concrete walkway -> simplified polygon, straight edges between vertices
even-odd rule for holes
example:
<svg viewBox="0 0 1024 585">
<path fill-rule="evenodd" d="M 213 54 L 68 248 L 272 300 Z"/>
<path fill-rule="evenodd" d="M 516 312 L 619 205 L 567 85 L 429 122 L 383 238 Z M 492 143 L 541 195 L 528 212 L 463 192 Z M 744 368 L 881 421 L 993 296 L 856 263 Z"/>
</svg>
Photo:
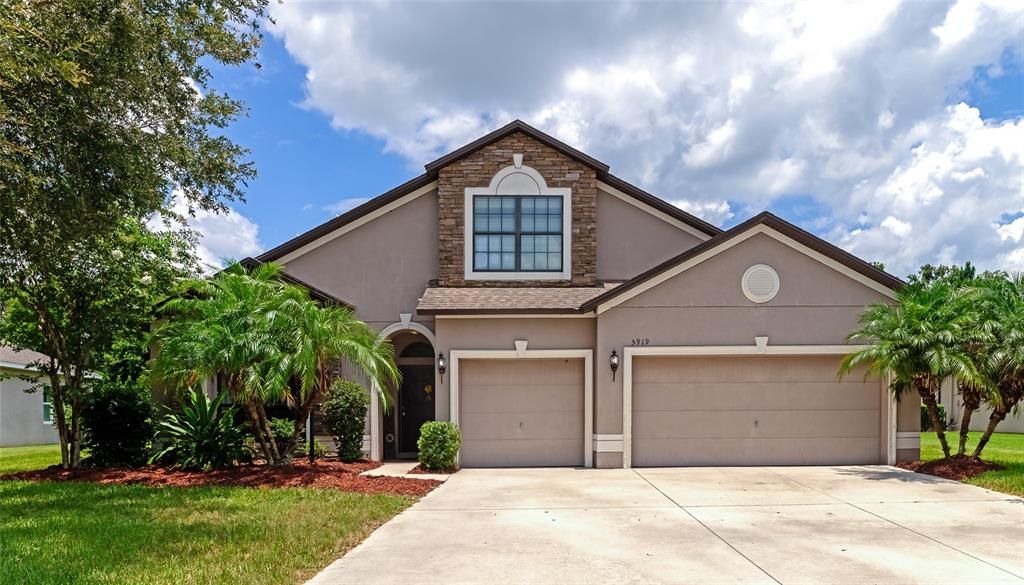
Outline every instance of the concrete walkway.
<svg viewBox="0 0 1024 585">
<path fill-rule="evenodd" d="M 369 538 L 310 581 L 316 585 L 338 584 L 509 583 L 555 584 L 696 583 L 1024 583 L 1024 500 L 975 487 L 885 467 L 868 466 L 824 468 L 704 468 L 611 470 L 535 469 L 461 471 L 425 498 L 377 530 Z"/>
</svg>

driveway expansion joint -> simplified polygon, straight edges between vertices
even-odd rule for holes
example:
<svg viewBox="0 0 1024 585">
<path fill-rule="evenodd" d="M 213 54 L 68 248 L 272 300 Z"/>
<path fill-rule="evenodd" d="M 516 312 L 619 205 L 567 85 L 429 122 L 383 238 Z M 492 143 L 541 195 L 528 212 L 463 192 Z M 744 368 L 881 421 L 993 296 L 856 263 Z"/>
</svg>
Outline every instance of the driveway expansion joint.
<svg viewBox="0 0 1024 585">
<path fill-rule="evenodd" d="M 771 579 L 776 583 L 782 585 L 780 581 L 766 570 L 737 548 L 731 543 L 690 512 L 687 508 L 681 505 L 658 487 L 638 471 L 633 468 L 634 473 L 654 489 L 680 509 L 684 511 L 687 515 L 723 543 Z"/>
</svg>

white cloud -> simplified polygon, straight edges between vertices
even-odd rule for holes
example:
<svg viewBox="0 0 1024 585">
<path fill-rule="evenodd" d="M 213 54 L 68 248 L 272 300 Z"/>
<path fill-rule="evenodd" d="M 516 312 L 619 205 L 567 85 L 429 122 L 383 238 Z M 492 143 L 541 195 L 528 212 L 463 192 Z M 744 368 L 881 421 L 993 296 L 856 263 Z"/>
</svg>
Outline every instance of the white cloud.
<svg viewBox="0 0 1024 585">
<path fill-rule="evenodd" d="M 695 202 L 684 200 L 675 200 L 670 202 L 687 212 L 715 225 L 721 225 L 735 216 L 728 201 L 699 201 Z"/>
<path fill-rule="evenodd" d="M 880 260 L 898 274 L 944 258 L 992 267 L 1016 260 L 1014 242 L 1002 239 L 995 225 L 1024 207 L 1022 121 L 984 121 L 970 104 L 955 105 L 978 69 L 1001 75 L 1004 55 L 1019 57 L 1021 3 L 961 0 L 955 4 L 812 2 L 755 4 L 637 3 L 627 4 L 545 3 L 487 4 L 292 2 L 273 4 L 274 30 L 297 60 L 308 68 L 306 104 L 329 115 L 335 128 L 368 132 L 415 167 L 518 117 L 611 164 L 614 172 L 669 200 L 682 201 L 713 218 L 724 199 L 735 203 L 723 213 L 757 210 L 786 195 L 812 196 L 831 218 L 829 237 L 870 260 Z M 891 217 L 909 226 L 906 238 L 897 238 L 882 222 Z"/>
<path fill-rule="evenodd" d="M 196 257 L 206 270 L 220 268 L 226 259 L 240 260 L 246 257 L 255 256 L 264 249 L 258 238 L 258 226 L 247 217 L 230 208 L 226 213 L 216 213 L 198 209 L 193 217 L 188 216 L 189 206 L 181 195 L 176 194 L 168 207 L 170 212 L 185 220 L 187 227 L 195 233 L 198 241 L 195 251 Z M 180 229 L 180 223 L 173 218 L 164 218 L 154 217 L 149 222 L 152 229 Z"/>
<path fill-rule="evenodd" d="M 912 224 L 899 220 L 892 216 L 888 216 L 881 222 L 880 226 L 888 230 L 898 237 L 904 238 L 910 235 L 913 230 Z"/>
<path fill-rule="evenodd" d="M 1004 241 L 1009 240 L 1015 243 L 1020 242 L 1024 236 L 1024 215 L 1007 224 L 997 225 L 996 230 L 1000 237 Z"/>
<path fill-rule="evenodd" d="M 334 203 L 324 206 L 324 210 L 328 211 L 336 215 L 339 215 L 351 209 L 368 201 L 370 199 L 363 197 L 356 197 L 342 199 Z"/>
</svg>

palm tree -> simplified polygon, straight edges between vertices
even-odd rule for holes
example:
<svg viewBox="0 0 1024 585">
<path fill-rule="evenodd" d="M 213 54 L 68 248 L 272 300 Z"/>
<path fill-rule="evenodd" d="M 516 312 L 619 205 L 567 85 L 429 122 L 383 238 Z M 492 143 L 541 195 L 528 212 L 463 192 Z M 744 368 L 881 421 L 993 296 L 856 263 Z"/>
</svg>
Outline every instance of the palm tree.
<svg viewBox="0 0 1024 585">
<path fill-rule="evenodd" d="M 985 280 L 984 286 L 978 288 L 978 297 L 982 312 L 988 316 L 983 325 L 989 336 L 989 344 L 984 353 L 981 371 L 987 387 L 993 390 L 985 396 L 992 409 L 989 422 L 972 455 L 979 458 L 996 428 L 1024 399 L 1024 274 L 1019 273 L 1008 277 L 996 277 Z"/>
<path fill-rule="evenodd" d="M 289 285 L 275 309 L 274 320 L 288 342 L 282 360 L 271 377 L 276 376 L 277 382 L 290 390 L 287 394 L 288 400 L 296 403 L 297 418 L 293 435 L 283 449 L 282 457 L 290 457 L 311 411 L 329 388 L 334 377 L 333 369 L 340 362 L 344 362 L 362 372 L 379 391 L 382 405 L 388 407 L 388 393 L 383 389 L 399 381 L 400 374 L 394 359 L 393 349 L 390 343 L 381 339 L 376 331 L 357 319 L 349 309 L 335 306 L 321 307 L 310 298 L 306 290 Z"/>
<path fill-rule="evenodd" d="M 292 385 L 297 379 L 300 390 L 300 424 L 329 380 L 331 359 L 345 358 L 384 388 L 398 375 L 390 345 L 378 342 L 368 327 L 354 318 L 346 309 L 318 306 L 303 289 L 280 280 L 282 269 L 274 264 L 263 264 L 248 272 L 241 264 L 234 263 L 212 279 L 188 282 L 182 294 L 166 303 L 162 309 L 163 320 L 154 329 L 154 341 L 158 348 L 152 368 L 155 380 L 171 384 L 179 389 L 190 388 L 213 376 L 222 376 L 233 399 L 244 408 L 250 420 L 254 437 L 268 463 L 281 464 L 290 460 L 290 452 L 281 452 L 274 438 L 266 408 L 269 403 L 292 401 Z"/>
<path fill-rule="evenodd" d="M 178 390 L 191 389 L 210 377 L 222 376 L 233 400 L 242 406 L 249 417 L 255 439 L 268 463 L 279 459 L 266 416 L 265 403 L 274 396 L 275 389 L 264 384 L 259 370 L 279 357 L 278 339 L 267 316 L 280 290 L 280 268 L 272 265 L 263 265 L 248 273 L 240 264 L 232 264 L 212 279 L 187 281 L 183 286 L 181 293 L 164 304 L 161 310 L 162 320 L 155 326 L 153 336 L 158 349 L 152 365 L 153 378 Z"/>
<path fill-rule="evenodd" d="M 963 383 L 976 384 L 981 382 L 976 367 L 964 349 L 967 320 L 953 301 L 953 287 L 941 282 L 908 285 L 899 291 L 896 305 L 880 304 L 869 306 L 859 318 L 860 328 L 849 336 L 847 340 L 869 344 L 864 348 L 846 356 L 839 369 L 840 377 L 861 366 L 867 366 L 868 372 L 891 377 L 891 390 L 898 397 L 907 391 L 917 392 L 926 408 L 945 457 L 951 457 L 945 434 L 945 424 L 940 415 L 937 400 L 942 381 L 951 375 Z"/>
</svg>

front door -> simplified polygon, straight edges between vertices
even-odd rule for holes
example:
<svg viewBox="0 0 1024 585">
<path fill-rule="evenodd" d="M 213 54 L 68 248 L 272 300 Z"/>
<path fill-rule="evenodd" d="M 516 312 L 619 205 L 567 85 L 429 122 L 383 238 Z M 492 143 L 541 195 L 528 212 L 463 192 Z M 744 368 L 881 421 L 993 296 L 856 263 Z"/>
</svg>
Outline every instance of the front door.
<svg viewBox="0 0 1024 585">
<path fill-rule="evenodd" d="M 417 443 L 420 435 L 420 427 L 426 422 L 435 420 L 434 365 L 399 365 L 402 376 L 402 381 L 398 396 L 399 436 L 399 456 L 414 456 L 418 451 Z"/>
</svg>

